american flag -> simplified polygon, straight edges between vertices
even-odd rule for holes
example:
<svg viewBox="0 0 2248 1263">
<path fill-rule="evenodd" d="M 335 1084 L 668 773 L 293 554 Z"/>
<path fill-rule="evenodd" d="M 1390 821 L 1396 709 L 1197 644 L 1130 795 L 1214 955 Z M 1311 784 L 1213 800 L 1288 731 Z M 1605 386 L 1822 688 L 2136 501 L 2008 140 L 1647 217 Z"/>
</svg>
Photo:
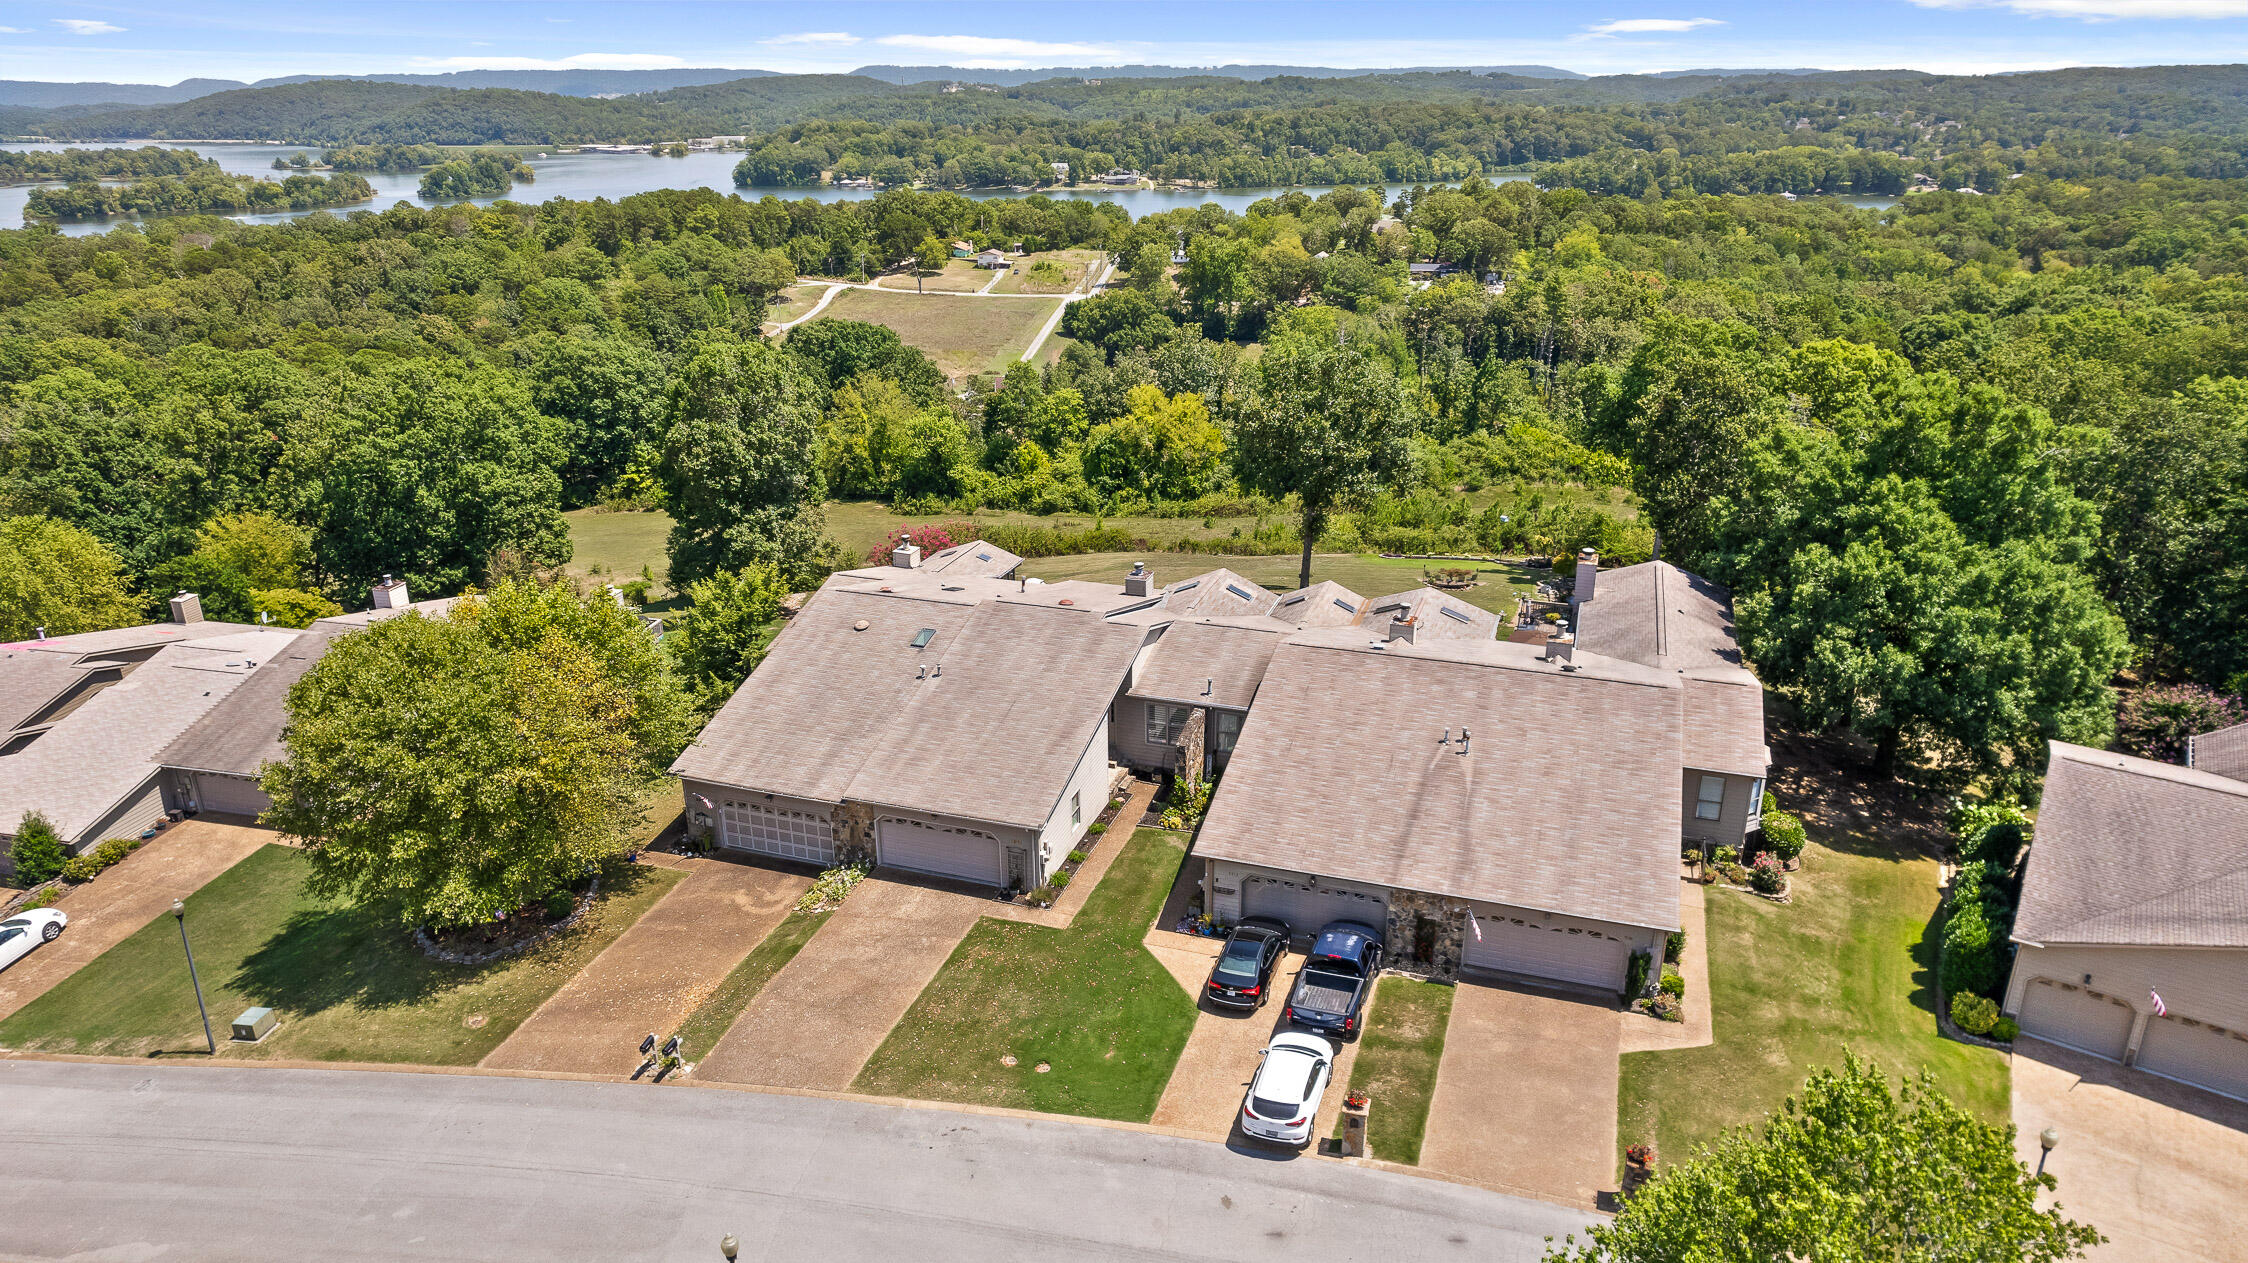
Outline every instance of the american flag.
<svg viewBox="0 0 2248 1263">
<path fill-rule="evenodd" d="M 2156 1016 L 2166 1016 L 2167 1012 L 2166 1006 L 2159 994 L 2150 989 L 2150 996 Z"/>
<path fill-rule="evenodd" d="M 1469 910 L 1468 917 L 1469 923 L 1477 942 L 1482 942 L 1483 936 L 1479 921 L 1473 912 Z"/>
</svg>

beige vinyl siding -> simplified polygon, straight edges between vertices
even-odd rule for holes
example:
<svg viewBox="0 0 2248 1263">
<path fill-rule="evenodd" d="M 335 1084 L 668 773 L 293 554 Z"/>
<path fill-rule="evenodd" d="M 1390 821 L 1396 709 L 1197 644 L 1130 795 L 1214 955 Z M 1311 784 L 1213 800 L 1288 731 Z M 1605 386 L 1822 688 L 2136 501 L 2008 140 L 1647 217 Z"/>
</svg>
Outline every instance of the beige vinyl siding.
<svg viewBox="0 0 2248 1263">
<path fill-rule="evenodd" d="M 135 837 L 165 818 L 167 808 L 160 776 L 153 774 L 119 805 L 75 838 L 68 839 L 74 851 L 80 851 L 113 837 Z"/>
<path fill-rule="evenodd" d="M 1065 862 L 1069 851 L 1075 848 L 1089 825 L 1106 809 L 1110 782 L 1108 754 L 1110 741 L 1106 721 L 1094 735 L 1050 817 L 1040 831 L 1034 862 L 1038 867 L 1037 882 L 1045 882 Z M 1078 819 L 1072 820 L 1072 797 L 1078 806 Z"/>
<path fill-rule="evenodd" d="M 2050 945 L 2043 948 L 2020 944 L 2002 1010 L 2017 1016 L 2029 984 L 2040 977 L 2101 992 L 2130 1004 L 2136 1013 L 2128 1051 L 2135 1055 L 2154 1010 L 2149 992 L 2159 992 L 2170 1014 L 2233 1030 L 2248 1031 L 2248 949 L 2145 948 L 2097 945 Z"/>
<path fill-rule="evenodd" d="M 1153 744 L 1147 741 L 1148 709 L 1151 705 L 1169 709 L 1177 704 L 1156 702 L 1127 694 L 1120 694 L 1110 710 L 1110 749 L 1115 761 L 1134 768 L 1169 770 L 1174 768 L 1176 752 L 1173 746 Z"/>
<path fill-rule="evenodd" d="M 1681 818 L 1682 838 L 1690 840 L 1709 839 L 1717 845 L 1740 848 L 1747 832 L 1750 820 L 1759 814 L 1760 804 L 1753 802 L 1757 780 L 1753 778 L 1709 772 L 1687 767 L 1681 778 Z M 1704 776 L 1717 776 L 1725 783 L 1718 819 L 1713 820 L 1698 818 L 1696 809 L 1701 781 Z"/>
</svg>

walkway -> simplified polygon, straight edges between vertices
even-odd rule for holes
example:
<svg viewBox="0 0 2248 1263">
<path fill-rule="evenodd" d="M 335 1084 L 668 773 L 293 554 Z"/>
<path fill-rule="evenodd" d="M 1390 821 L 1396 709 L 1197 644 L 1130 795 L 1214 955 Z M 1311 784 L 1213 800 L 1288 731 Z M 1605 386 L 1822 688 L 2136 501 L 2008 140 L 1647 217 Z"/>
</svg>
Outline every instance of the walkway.
<svg viewBox="0 0 2248 1263">
<path fill-rule="evenodd" d="M 673 889 L 543 1005 L 480 1064 L 489 1069 L 629 1074 L 641 1063 L 637 1047 L 646 1034 L 668 1035 L 786 915 L 812 881 L 808 876 L 725 859 L 696 859 L 673 862 L 686 875 Z"/>
<path fill-rule="evenodd" d="M 1425 1170 L 1591 1209 L 1601 1192 L 1615 1187 L 1618 1074 L 1618 1012 L 1608 1004 L 1537 990 L 1463 980 L 1457 988 L 1419 1165 Z"/>
<path fill-rule="evenodd" d="M 870 877 L 861 883 L 789 964 L 777 973 L 693 1073 L 697 1080 L 837 1091 L 845 1089 L 991 902 L 952 891 Z"/>
<path fill-rule="evenodd" d="M 2042 1160 L 2059 1185 L 2053 1196 L 2068 1218 L 2093 1225 L 2110 1240 L 2090 1253 L 2096 1263 L 2193 1263 L 2241 1256 L 2240 1212 L 2248 1202 L 2248 1105 L 2027 1037 L 2017 1041 L 2011 1061 L 2012 1112 L 2018 1157 L 2034 1170 Z M 2059 1143 L 2048 1158 L 2042 1154 L 2038 1135 L 2049 1126 L 2059 1131 Z"/>
<path fill-rule="evenodd" d="M 1679 966 L 1685 985 L 1681 1022 L 1666 1022 L 1645 1014 L 1630 1012 L 1621 1013 L 1620 1053 L 1673 1050 L 1705 1046 L 1714 1042 L 1712 1009 L 1707 958 L 1705 887 L 1691 880 L 1680 885 L 1680 919 L 1686 938 Z"/>
<path fill-rule="evenodd" d="M 62 937 L 38 949 L 0 975 L 0 1019 L 10 1015 L 168 910 L 174 900 L 186 897 L 264 845 L 278 841 L 275 832 L 254 827 L 196 819 L 172 827 L 87 884 L 65 890 L 55 902 L 70 918 Z"/>
</svg>

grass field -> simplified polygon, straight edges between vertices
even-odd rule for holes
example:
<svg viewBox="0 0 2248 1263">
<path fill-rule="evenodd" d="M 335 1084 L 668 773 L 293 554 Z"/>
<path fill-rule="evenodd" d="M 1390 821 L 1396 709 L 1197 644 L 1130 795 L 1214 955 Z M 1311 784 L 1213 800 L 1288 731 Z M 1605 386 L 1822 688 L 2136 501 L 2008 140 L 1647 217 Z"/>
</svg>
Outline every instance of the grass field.
<svg viewBox="0 0 2248 1263">
<path fill-rule="evenodd" d="M 1904 856 L 1860 838 L 1814 837 L 1793 884 L 1793 902 L 1782 906 L 1735 891 L 1713 888 L 1707 892 L 1708 953 L 1716 1043 L 1702 1048 L 1625 1055 L 1620 1062 L 1619 1145 L 1654 1140 L 1664 1163 L 1677 1163 L 1728 1128 L 1756 1122 L 1778 1107 L 1816 1067 L 1839 1065 L 1845 1047 L 1869 1058 L 1893 1075 L 1929 1070 L 1942 1091 L 1985 1121 L 2005 1122 L 2009 1107 L 2007 1064 L 1999 1052 L 1944 1040 L 1938 1035 L 1932 1009 L 1938 896 L 1934 861 Z"/>
<path fill-rule="evenodd" d="M 949 376 L 1003 373 L 1008 365 L 1018 360 L 1061 300 L 941 298 L 853 289 L 839 294 L 822 315 L 881 324 L 893 329 L 904 341 L 922 350 Z"/>
<path fill-rule="evenodd" d="M 1195 1003 L 1140 942 L 1172 886 L 1186 847 L 1184 835 L 1142 828 L 1126 845 L 1067 930 L 985 917 L 970 931 L 857 1077 L 855 1092 L 1009 1107 L 1045 1112 L 1144 1122 L 1151 1117 L 1195 1022 Z"/>
<path fill-rule="evenodd" d="M 1370 1154 L 1379 1159 L 1408 1164 L 1418 1163 L 1456 987 L 1395 976 L 1380 979 L 1347 1088 L 1368 1094 L 1372 1103 L 1368 1122 Z"/>
<path fill-rule="evenodd" d="M 992 271 L 978 267 L 970 260 L 948 259 L 941 270 L 926 276 L 917 276 L 911 271 L 888 273 L 876 278 L 875 283 L 882 288 L 910 293 L 921 292 L 971 293 L 982 290 L 992 280 Z"/>
<path fill-rule="evenodd" d="M 1134 560 L 1146 560 L 1160 583 L 1167 583 L 1220 567 L 1228 568 L 1261 585 L 1281 592 L 1295 589 L 1300 572 L 1299 556 L 1238 556 L 1147 552 L 1074 555 L 1025 561 L 1020 573 L 1050 581 L 1077 579 L 1120 583 Z M 1368 599 L 1422 586 L 1424 571 L 1460 563 L 1385 558 L 1366 554 L 1314 554 L 1312 581 L 1334 580 Z M 1510 617 L 1516 612 L 1516 594 L 1533 591 L 1538 573 L 1509 564 L 1472 566 L 1479 572 L 1476 586 L 1452 593 L 1470 604 Z"/>
<path fill-rule="evenodd" d="M 1061 294 L 1079 287 L 1084 280 L 1088 268 L 1095 267 L 1104 256 L 1101 251 L 1074 249 L 1053 251 L 1029 255 L 1013 261 L 1005 274 L 994 288 L 996 293 L 1044 293 Z M 1058 284 L 1044 284 L 1032 282 L 1028 274 L 1040 260 L 1051 260 L 1063 269 L 1064 277 Z"/>
<path fill-rule="evenodd" d="M 621 583 L 640 577 L 644 569 L 657 580 L 656 597 L 672 595 L 663 582 L 669 570 L 665 542 L 673 520 L 663 512 L 610 512 L 591 507 L 564 513 L 574 551 L 569 570 L 604 582 Z"/>
<path fill-rule="evenodd" d="M 831 909 L 818 912 L 791 911 L 725 978 L 716 990 L 691 1013 L 674 1032 L 681 1040 L 681 1057 L 691 1062 L 708 1053 L 777 972 L 792 960 L 832 913 Z"/>
<path fill-rule="evenodd" d="M 281 1025 L 258 1046 L 218 1042 L 220 1056 L 467 1066 L 479 1061 L 679 880 L 677 872 L 636 865 L 613 866 L 595 908 L 571 931 L 525 955 L 480 968 L 442 964 L 419 953 L 395 921 L 353 909 L 317 903 L 302 892 L 309 861 L 298 850 L 269 844 L 188 897 L 187 926 L 214 1026 L 255 1005 L 277 1009 Z M 202 1030 L 173 918 L 163 915 L 0 1024 L 0 1045 L 24 1050 L 137 1056 L 204 1055 Z"/>
</svg>

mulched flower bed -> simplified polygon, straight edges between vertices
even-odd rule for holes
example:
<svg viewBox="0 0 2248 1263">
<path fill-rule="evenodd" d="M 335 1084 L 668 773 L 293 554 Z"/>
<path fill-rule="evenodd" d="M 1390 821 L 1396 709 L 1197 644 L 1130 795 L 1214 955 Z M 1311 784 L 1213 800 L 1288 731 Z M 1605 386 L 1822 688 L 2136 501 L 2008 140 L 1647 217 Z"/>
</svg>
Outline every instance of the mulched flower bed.
<svg viewBox="0 0 2248 1263">
<path fill-rule="evenodd" d="M 414 942 L 426 956 L 449 963 L 468 965 L 487 964 L 527 952 L 573 926 L 590 907 L 600 888 L 597 876 L 575 898 L 568 913 L 558 918 L 550 917 L 543 904 L 528 904 L 486 924 L 433 931 L 421 926 L 414 931 Z"/>
<path fill-rule="evenodd" d="M 1094 850 L 1114 831 L 1117 818 L 1130 794 L 1128 789 L 1123 793 L 1112 797 L 1082 838 L 1073 849 L 1073 853 L 1084 854 L 1088 860 Z M 1005 901 L 1035 908 L 1049 907 L 1060 898 L 1062 892 L 1086 860 L 1066 860 L 1055 874 L 1062 879 L 1060 885 L 1046 885 L 1030 891 L 1008 896 Z"/>
</svg>

